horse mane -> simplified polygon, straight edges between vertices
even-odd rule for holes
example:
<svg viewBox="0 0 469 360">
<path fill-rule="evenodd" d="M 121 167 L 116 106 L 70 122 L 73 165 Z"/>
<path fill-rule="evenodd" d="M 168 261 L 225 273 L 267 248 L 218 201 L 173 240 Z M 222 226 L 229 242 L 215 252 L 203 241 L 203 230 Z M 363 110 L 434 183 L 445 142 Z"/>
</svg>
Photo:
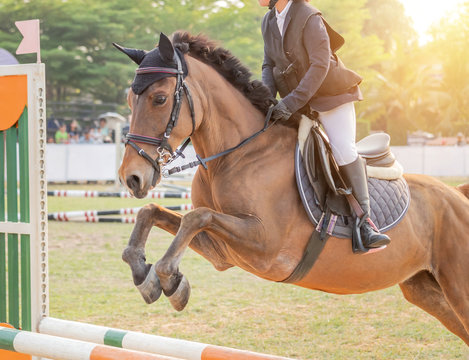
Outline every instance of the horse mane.
<svg viewBox="0 0 469 360">
<path fill-rule="evenodd" d="M 187 53 L 197 59 L 211 66 L 235 87 L 243 93 L 257 109 L 266 114 L 270 106 L 275 100 L 268 87 L 258 80 L 251 81 L 252 74 L 247 67 L 242 64 L 238 58 L 233 55 L 230 51 L 218 46 L 215 42 L 200 34 L 196 36 L 194 36 L 187 32 L 179 31 L 172 34 L 172 39 L 173 45 L 183 53 Z"/>
</svg>

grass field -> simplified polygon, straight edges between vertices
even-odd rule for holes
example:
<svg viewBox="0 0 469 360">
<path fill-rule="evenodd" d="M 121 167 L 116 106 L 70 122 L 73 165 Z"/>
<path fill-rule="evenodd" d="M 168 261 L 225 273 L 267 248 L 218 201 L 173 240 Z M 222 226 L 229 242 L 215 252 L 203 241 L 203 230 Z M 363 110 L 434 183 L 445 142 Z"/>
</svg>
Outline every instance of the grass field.
<svg viewBox="0 0 469 360">
<path fill-rule="evenodd" d="M 231 269 L 219 273 L 204 259 L 191 250 L 187 251 L 180 268 L 192 285 L 192 294 L 187 308 L 178 314 L 164 296 L 153 305 L 146 305 L 133 285 L 129 268 L 121 259 L 121 252 L 125 248 L 133 225 L 98 223 L 94 224 L 49 222 L 50 316 L 173 337 L 303 359 L 469 359 L 468 349 L 463 342 L 444 328 L 437 320 L 404 300 L 397 286 L 381 291 L 361 295 L 339 296 L 261 280 L 239 269 Z M 110 209 L 141 206 L 149 200 L 101 198 L 97 199 L 55 198 L 49 197 L 49 212 L 92 209 Z M 160 258 L 173 238 L 161 230 L 153 229 L 148 240 L 146 253 L 149 262 L 154 262 Z M 77 188 L 98 189 L 106 186 L 64 186 L 49 186 L 53 189 Z M 184 203 L 188 200 L 164 200 L 166 204 Z M 454 185 L 464 181 L 460 179 L 448 179 L 448 183 Z"/>
</svg>

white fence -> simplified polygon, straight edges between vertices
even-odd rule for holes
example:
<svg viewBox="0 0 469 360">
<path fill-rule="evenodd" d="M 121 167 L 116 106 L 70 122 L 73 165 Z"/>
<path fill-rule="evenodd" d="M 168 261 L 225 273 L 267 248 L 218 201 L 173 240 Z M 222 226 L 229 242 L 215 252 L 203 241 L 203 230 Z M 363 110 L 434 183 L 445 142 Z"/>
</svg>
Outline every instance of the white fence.
<svg viewBox="0 0 469 360">
<path fill-rule="evenodd" d="M 391 148 L 398 160 L 403 166 L 406 173 L 424 174 L 434 176 L 450 176 L 465 177 L 469 176 L 469 146 L 399 146 Z"/>
<path fill-rule="evenodd" d="M 117 171 L 121 161 L 124 145 L 121 145 L 120 149 L 114 144 L 47 144 L 47 180 L 51 182 L 84 181 L 113 181 L 117 179 Z M 188 161 L 196 161 L 194 150 L 189 146 L 185 152 L 186 159 L 178 159 L 173 162 L 174 166 L 178 166 Z M 193 174 L 196 169 L 189 169 L 182 174 Z"/>
<path fill-rule="evenodd" d="M 120 159 L 116 158 L 117 148 L 115 144 L 79 144 L 73 145 L 47 144 L 47 180 L 55 182 L 78 181 L 115 181 L 118 166 Z M 406 173 L 416 173 L 437 176 L 469 176 L 469 146 L 450 147 L 446 146 L 401 146 L 391 148 L 397 159 L 403 166 Z M 186 159 L 177 159 L 174 166 L 187 162 L 196 160 L 193 148 L 189 146 L 186 152 Z M 185 174 L 194 174 L 195 168 L 182 173 Z"/>
<path fill-rule="evenodd" d="M 47 144 L 47 177 L 48 181 L 58 182 L 96 180 L 114 180 L 116 177 L 117 166 L 116 157 L 116 144 Z"/>
</svg>

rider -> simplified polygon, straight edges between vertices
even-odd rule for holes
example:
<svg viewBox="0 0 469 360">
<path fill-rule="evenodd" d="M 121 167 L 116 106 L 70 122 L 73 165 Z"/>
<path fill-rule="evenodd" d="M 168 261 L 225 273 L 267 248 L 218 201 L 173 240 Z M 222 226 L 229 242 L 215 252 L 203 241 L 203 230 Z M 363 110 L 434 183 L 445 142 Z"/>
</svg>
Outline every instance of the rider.
<svg viewBox="0 0 469 360">
<path fill-rule="evenodd" d="M 270 89 L 274 97 L 278 92 L 282 98 L 274 108 L 272 118 L 288 120 L 292 114 L 299 111 L 304 114 L 316 113 L 328 136 L 332 149 L 333 155 L 362 209 L 368 219 L 370 212 L 370 206 L 367 183 L 366 166 L 362 158 L 358 155 L 355 144 L 356 124 L 354 101 L 363 100 L 358 86 L 362 79 L 359 75 L 345 67 L 334 53 L 344 44 L 344 39 L 329 26 L 318 10 L 307 4 L 307 0 L 259 0 L 260 6 L 268 6 L 270 10 L 264 17 L 262 24 L 262 32 L 264 40 L 264 61 L 262 67 L 262 80 Z M 368 221 L 361 221 L 360 231 L 364 248 L 375 248 L 387 245 L 390 241 L 389 237 L 374 230 Z"/>
</svg>

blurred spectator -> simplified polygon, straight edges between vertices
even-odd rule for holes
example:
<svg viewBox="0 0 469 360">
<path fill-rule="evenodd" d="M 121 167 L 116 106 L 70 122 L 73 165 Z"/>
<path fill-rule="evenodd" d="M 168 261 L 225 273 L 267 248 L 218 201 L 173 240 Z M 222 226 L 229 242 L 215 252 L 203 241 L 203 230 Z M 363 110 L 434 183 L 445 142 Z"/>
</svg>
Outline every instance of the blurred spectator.
<svg viewBox="0 0 469 360">
<path fill-rule="evenodd" d="M 92 128 L 90 131 L 90 137 L 93 139 L 94 143 L 103 143 L 103 137 L 101 133 L 101 128 Z"/>
<path fill-rule="evenodd" d="M 66 124 L 62 123 L 57 131 L 56 130 L 55 137 L 55 142 L 59 144 L 65 144 L 69 142 L 69 135 L 67 132 L 66 128 Z"/>
<path fill-rule="evenodd" d="M 91 129 L 87 128 L 85 128 L 85 130 L 82 136 L 80 137 L 79 142 L 81 144 L 96 144 L 96 140 L 92 137 Z"/>
<path fill-rule="evenodd" d="M 69 129 L 68 131 L 71 139 L 75 134 L 78 134 L 79 137 L 81 133 L 81 128 L 77 121 L 78 120 L 72 120 L 72 121 L 69 125 Z"/>
<path fill-rule="evenodd" d="M 56 131 L 58 131 L 60 124 L 59 120 L 52 117 L 49 117 L 47 121 L 47 136 L 52 136 L 53 139 L 55 136 Z"/>
<path fill-rule="evenodd" d="M 70 133 L 70 141 L 69 139 L 70 144 L 76 144 L 80 143 L 80 134 L 77 132 L 73 132 L 75 133 Z"/>
<path fill-rule="evenodd" d="M 53 136 L 48 136 L 47 141 L 47 143 L 55 143 L 54 138 Z"/>
<path fill-rule="evenodd" d="M 112 142 L 109 129 L 107 126 L 107 121 L 105 118 L 101 118 L 99 121 L 99 126 L 101 135 L 104 143 L 108 143 Z"/>
<path fill-rule="evenodd" d="M 458 146 L 462 146 L 466 145 L 466 140 L 464 134 L 461 132 L 460 131 L 457 135 L 457 144 Z"/>
</svg>

